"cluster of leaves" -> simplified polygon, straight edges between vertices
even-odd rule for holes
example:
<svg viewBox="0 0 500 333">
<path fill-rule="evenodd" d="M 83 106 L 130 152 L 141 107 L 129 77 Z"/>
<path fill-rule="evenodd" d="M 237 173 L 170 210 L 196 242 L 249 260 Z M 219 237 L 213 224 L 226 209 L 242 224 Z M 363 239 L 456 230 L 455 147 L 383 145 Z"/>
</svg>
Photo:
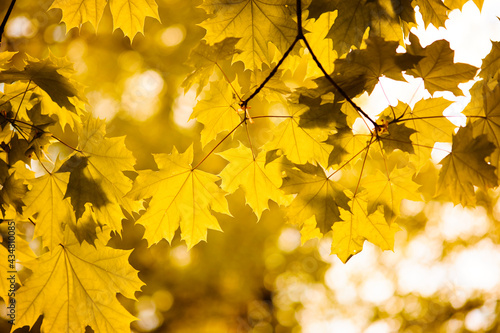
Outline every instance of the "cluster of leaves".
<svg viewBox="0 0 500 333">
<path fill-rule="evenodd" d="M 442 112 L 452 103 L 439 97 L 422 100 L 411 106 L 401 102 L 376 116 L 358 106 L 353 99 L 374 90 L 381 77 L 404 81 L 406 74 L 421 79 L 429 93 L 448 91 L 462 96 L 459 84 L 474 79 L 479 69 L 467 64 L 456 63 L 448 41 L 439 40 L 423 48 L 410 30 L 415 25 L 415 7 L 419 7 L 426 25 L 443 26 L 450 9 L 461 8 L 465 1 L 409 0 L 304 1 L 284 0 L 269 2 L 254 0 L 236 2 L 205 0 L 201 6 L 209 16 L 201 25 L 207 33 L 193 51 L 187 62 L 195 68 L 182 84 L 186 90 L 195 88 L 200 98 L 191 116 L 203 125 L 199 143 L 181 152 L 174 148 L 169 154 L 155 154 L 156 170 L 136 170 L 133 154 L 125 147 L 124 138 L 107 138 L 104 122 L 87 113 L 81 87 L 71 79 L 72 67 L 67 61 L 51 56 L 42 60 L 26 57 L 22 68 L 15 67 L 10 52 L 0 54 L 0 82 L 4 83 L 0 103 L 1 146 L 0 173 L 2 184 L 0 200 L 2 218 L 31 222 L 45 252 L 41 255 L 27 254 L 21 264 L 33 272 L 18 291 L 16 327 L 31 325 L 43 314 L 42 331 L 80 331 L 89 326 L 96 331 L 126 331 L 134 318 L 117 301 L 116 292 L 133 299 L 142 284 L 127 260 L 130 251 L 119 250 L 106 246 L 111 232 L 121 233 L 123 219 L 140 215 L 136 222 L 145 227 L 144 237 L 150 246 L 166 238 L 170 243 L 178 231 L 189 248 L 206 239 L 208 229 L 221 230 L 214 213 L 230 215 L 225 195 L 241 189 L 258 220 L 269 207 L 269 199 L 282 207 L 289 222 L 300 227 L 303 242 L 332 233 L 332 252 L 344 262 L 362 250 L 365 239 L 385 250 L 392 249 L 402 200 L 419 200 L 437 197 L 465 205 L 474 205 L 476 188 L 484 190 L 498 186 L 497 166 L 500 160 L 498 134 L 498 81 L 500 49 L 497 43 L 485 59 L 472 93 L 472 100 L 463 113 L 468 117 L 467 126 L 458 129 Z M 146 16 L 159 18 L 154 0 L 109 1 L 115 29 L 120 27 L 128 37 L 142 31 Z M 68 29 L 89 22 L 97 27 L 107 2 L 103 1 L 55 1 L 51 8 L 61 8 Z M 436 142 L 450 142 L 451 150 L 436 169 L 430 155 Z M 203 170 L 205 160 L 219 156 L 228 163 L 217 175 Z M 437 179 L 437 187 L 430 189 L 419 185 L 422 177 Z M 55 134 L 56 129 L 73 134 L 73 143 L 60 140 Z M 8 268 L 0 263 L 0 271 L 4 277 Z M 52 151 L 60 151 L 54 162 L 50 157 Z M 3 286 L 0 296 L 7 300 L 7 290 Z M 291 76 L 297 85 L 285 84 Z M 364 130 L 353 125 L 362 122 Z M 474 1 L 480 9 L 483 1 Z"/>
</svg>

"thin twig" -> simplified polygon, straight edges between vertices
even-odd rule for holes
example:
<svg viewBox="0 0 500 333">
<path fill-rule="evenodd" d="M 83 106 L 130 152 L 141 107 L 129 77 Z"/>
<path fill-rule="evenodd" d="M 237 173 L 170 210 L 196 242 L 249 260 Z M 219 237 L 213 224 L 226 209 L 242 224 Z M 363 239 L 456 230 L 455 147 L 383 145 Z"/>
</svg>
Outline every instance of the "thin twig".
<svg viewBox="0 0 500 333">
<path fill-rule="evenodd" d="M 246 119 L 243 119 L 240 123 L 233 128 L 224 138 L 219 141 L 215 147 L 208 153 L 205 156 L 201 161 L 196 164 L 196 166 L 192 167 L 192 170 L 194 170 L 200 166 L 218 147 L 235 131 L 238 127 L 246 121 Z"/>
<path fill-rule="evenodd" d="M 17 0 L 12 0 L 10 5 L 2 22 L 0 26 L 0 43 L 2 39 L 2 38 L 5 28 L 7 22 L 10 16 L 16 1 Z"/>
</svg>

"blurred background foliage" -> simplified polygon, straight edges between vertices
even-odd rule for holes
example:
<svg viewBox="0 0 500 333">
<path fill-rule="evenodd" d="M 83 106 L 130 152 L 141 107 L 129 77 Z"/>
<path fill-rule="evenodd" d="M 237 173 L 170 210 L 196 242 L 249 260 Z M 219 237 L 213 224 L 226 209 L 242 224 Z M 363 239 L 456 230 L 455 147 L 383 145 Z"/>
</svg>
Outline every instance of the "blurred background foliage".
<svg viewBox="0 0 500 333">
<path fill-rule="evenodd" d="M 367 242 L 362 253 L 354 257 L 345 265 L 330 253 L 330 239 L 313 240 L 301 245 L 299 230 L 286 224 L 281 211 L 274 204 L 258 224 L 240 190 L 229 196 L 232 217 L 218 215 L 224 233 L 209 231 L 208 242 L 198 245 L 188 252 L 177 236 L 170 246 L 165 240 L 149 248 L 142 238 L 144 228 L 125 220 L 123 235 L 112 237 L 111 246 L 134 250 L 129 260 L 146 284 L 136 302 L 121 297 L 120 301 L 139 319 L 131 325 L 134 332 L 363 332 L 373 333 L 394 332 L 500 332 L 500 254 L 498 221 L 500 217 L 499 192 L 482 193 L 478 208 L 473 210 L 433 201 L 428 204 L 403 202 L 400 224 L 405 229 L 396 235 L 395 252 L 382 252 Z M 66 33 L 59 9 L 47 11 L 52 1 L 42 1 L 18 1 L 6 28 L 0 51 L 17 51 L 39 58 L 50 55 L 65 56 L 75 65 L 76 80 L 85 86 L 89 107 L 95 115 L 108 120 L 108 133 L 112 136 L 127 136 L 126 143 L 137 159 L 136 169 L 156 168 L 151 153 L 171 152 L 174 144 L 181 152 L 193 142 L 201 157 L 199 139 L 200 125 L 187 121 L 197 98 L 194 88 L 185 94 L 180 84 L 191 69 L 184 64 L 191 50 L 204 35 L 204 30 L 197 26 L 207 15 L 197 7 L 201 0 L 157 0 L 162 24 L 152 19 L 146 19 L 145 36 L 139 35 L 131 42 L 119 31 L 112 32 L 109 12 L 105 13 L 97 34 L 87 22 L 80 31 L 74 29 Z M 226 162 L 215 156 L 202 166 L 210 172 L 219 172 Z M 427 177 L 424 170 L 417 180 L 422 186 L 433 188 L 435 180 Z M 0 16 L 4 16 L 10 1 L 1 1 Z M 72 138 L 60 128 L 59 136 L 70 142 Z M 8 331 L 3 312 L 0 331 Z M 211 143 L 204 150 L 209 151 L 216 143 Z M 33 330 L 39 329 L 40 320 Z"/>
</svg>

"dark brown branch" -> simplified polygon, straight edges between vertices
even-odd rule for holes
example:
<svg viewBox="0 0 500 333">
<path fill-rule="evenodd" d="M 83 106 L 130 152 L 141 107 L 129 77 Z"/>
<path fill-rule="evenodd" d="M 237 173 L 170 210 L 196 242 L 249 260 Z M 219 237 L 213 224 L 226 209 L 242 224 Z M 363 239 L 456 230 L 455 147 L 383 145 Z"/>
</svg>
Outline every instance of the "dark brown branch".
<svg viewBox="0 0 500 333">
<path fill-rule="evenodd" d="M 376 129 L 379 125 L 354 102 L 347 94 L 333 79 L 326 71 L 316 56 L 310 45 L 305 37 L 302 37 L 303 42 L 304 42 L 306 47 L 309 51 L 314 61 L 320 70 L 321 70 L 325 77 L 335 88 L 355 109 L 355 110 L 372 123 Z"/>
<path fill-rule="evenodd" d="M 254 98 L 274 75 L 275 75 L 277 71 L 284 61 L 288 56 L 293 49 L 296 44 L 300 39 L 298 35 L 293 42 L 284 54 L 277 64 L 266 78 L 250 96 L 240 103 L 241 108 L 245 110 L 248 104 L 248 102 Z"/>
<path fill-rule="evenodd" d="M 0 26 L 0 43 L 2 39 L 2 38 L 5 28 L 7 22 L 10 16 L 16 1 L 17 0 L 12 0 L 10 5 L 2 22 Z"/>
</svg>

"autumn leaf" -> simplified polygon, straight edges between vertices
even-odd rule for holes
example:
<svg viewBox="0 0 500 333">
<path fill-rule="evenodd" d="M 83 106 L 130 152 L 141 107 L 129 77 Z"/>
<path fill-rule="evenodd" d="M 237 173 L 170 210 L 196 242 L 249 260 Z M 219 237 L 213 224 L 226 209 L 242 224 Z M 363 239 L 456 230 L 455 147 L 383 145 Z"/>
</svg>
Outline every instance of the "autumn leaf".
<svg viewBox="0 0 500 333">
<path fill-rule="evenodd" d="M 436 28 L 443 27 L 445 26 L 445 22 L 448 17 L 447 12 L 449 9 L 444 5 L 442 0 L 413 0 L 412 5 L 415 6 L 419 6 L 426 29 L 431 22 Z"/>
<path fill-rule="evenodd" d="M 0 72 L 0 82 L 10 83 L 21 80 L 26 81 L 31 81 L 47 93 L 53 101 L 57 103 L 60 107 L 64 107 L 75 112 L 75 107 L 70 98 L 75 97 L 79 98 L 80 94 L 75 86 L 66 75 L 68 75 L 68 69 L 57 65 L 66 63 L 52 56 L 42 60 L 30 59 L 26 60 L 26 64 L 23 70 L 13 69 L 5 70 Z"/>
<path fill-rule="evenodd" d="M 210 90 L 205 98 L 197 103 L 189 119 L 195 119 L 204 125 L 201 135 L 201 143 L 203 147 L 216 138 L 219 133 L 231 131 L 241 123 L 242 119 L 239 114 L 239 106 L 235 98 L 234 93 L 230 85 L 223 81 L 210 82 Z"/>
<path fill-rule="evenodd" d="M 408 166 L 400 168 L 396 167 L 383 173 L 379 168 L 376 173 L 367 175 L 359 184 L 364 188 L 365 197 L 367 201 L 367 212 L 371 214 L 377 210 L 379 205 L 383 205 L 386 213 L 388 212 L 392 222 L 393 218 L 400 215 L 400 206 L 403 199 L 415 201 L 422 201 L 419 191 L 419 185 L 411 179 L 415 174 L 415 170 Z"/>
<path fill-rule="evenodd" d="M 337 59 L 335 62 L 335 72 L 340 73 L 349 73 L 349 76 L 357 77 L 364 76 L 365 90 L 369 93 L 371 93 L 379 81 L 379 77 L 385 76 L 395 80 L 405 81 L 401 71 L 409 69 L 419 62 L 422 57 L 404 53 L 406 54 L 397 53 L 398 42 L 394 41 L 385 41 L 382 37 L 373 36 L 365 40 L 366 48 L 359 50 L 354 50 L 347 55 L 345 59 Z"/>
<path fill-rule="evenodd" d="M 498 178 L 495 173 L 495 167 L 487 163 L 485 160 L 495 149 L 495 145 L 488 140 L 486 134 L 473 137 L 473 126 L 469 125 L 465 127 L 461 127 L 453 139 L 452 152 L 439 162 L 442 166 L 440 171 L 438 185 L 438 194 L 445 194 L 449 195 L 454 204 L 460 203 L 464 206 L 475 205 L 475 194 L 474 185 L 484 190 L 494 187 L 498 185 Z"/>
<path fill-rule="evenodd" d="M 362 250 L 365 239 L 378 246 L 383 250 L 393 250 L 395 233 L 400 230 L 399 226 L 395 223 L 387 223 L 381 210 L 377 210 L 369 215 L 367 208 L 367 200 L 360 194 L 353 196 L 349 204 L 350 210 L 340 208 L 341 217 L 342 221 L 333 223 L 332 232 L 333 241 L 331 253 L 336 255 L 345 263 L 354 255 L 358 253 Z"/>
<path fill-rule="evenodd" d="M 340 220 L 339 206 L 347 210 L 349 209 L 347 196 L 344 194 L 342 186 L 331 180 L 320 166 L 314 166 L 310 164 L 304 165 L 297 165 L 294 167 L 285 169 L 286 175 L 283 181 L 282 189 L 287 194 L 297 194 L 290 206 L 287 207 L 287 217 L 290 222 L 300 226 L 305 221 L 315 216 L 317 226 L 322 234 L 329 232 L 333 223 Z"/>
<path fill-rule="evenodd" d="M 444 0 L 444 4 L 451 10 L 455 9 L 459 9 L 462 10 L 463 5 L 469 1 L 470 0 Z M 477 7 L 481 10 L 483 5 L 484 0 L 473 0 L 473 1 Z"/>
<path fill-rule="evenodd" d="M 477 136 L 483 134 L 487 135 L 488 140 L 495 144 L 496 148 L 490 158 L 492 165 L 498 168 L 500 165 L 500 153 L 499 149 L 500 145 L 500 87 L 496 86 L 492 91 L 486 86 L 481 86 L 479 90 L 472 92 L 473 96 L 472 104 L 478 99 L 478 105 L 473 107 L 469 106 L 464 110 L 464 114 L 467 115 L 472 126 L 474 135 Z"/>
<path fill-rule="evenodd" d="M 55 172 L 30 180 L 31 189 L 24 198 L 25 207 L 23 215 L 28 218 L 36 214 L 36 224 L 34 238 L 38 237 L 42 237 L 42 244 L 51 250 L 56 248 L 63 240 L 63 231 L 65 226 L 69 221 L 74 220 L 73 208 L 69 198 L 64 199 L 70 175 L 69 173 L 59 173 Z"/>
<path fill-rule="evenodd" d="M 174 148 L 171 154 L 161 154 L 155 155 L 155 160 L 160 171 L 140 171 L 131 191 L 126 196 L 133 199 L 152 198 L 147 209 L 137 222 L 143 225 L 146 230 L 144 236 L 151 245 L 165 239 L 171 242 L 177 229 L 180 227 L 182 239 L 186 241 L 188 248 L 192 247 L 202 240 L 206 241 L 208 229 L 221 230 L 216 218 L 211 214 L 210 210 L 225 214 L 230 215 L 224 193 L 215 183 L 219 180 L 218 176 L 192 168 L 191 164 L 193 159 L 193 149 L 191 145 L 182 155 Z"/>
<path fill-rule="evenodd" d="M 328 159 L 333 147 L 327 144 L 323 143 L 328 138 L 328 134 L 318 128 L 304 128 L 299 126 L 300 117 L 308 110 L 307 106 L 290 104 L 290 117 L 285 118 L 277 127 L 274 131 L 274 138 L 263 147 L 268 150 L 281 149 L 288 159 L 294 163 L 301 164 L 310 163 L 315 164 L 319 164 L 326 167 L 328 164 Z"/>
<path fill-rule="evenodd" d="M 155 0 L 109 0 L 111 12 L 113 17 L 113 26 L 115 30 L 119 28 L 124 32 L 124 35 L 133 39 L 137 33 L 143 33 L 143 30 L 146 17 L 151 17 L 160 20 L 158 13 L 158 8 Z M 102 17 L 107 1 L 105 0 L 55 0 L 49 9 L 58 8 L 62 10 L 62 17 L 61 21 L 65 22 L 68 31 L 74 27 L 80 28 L 85 22 L 90 22 L 96 29 Z"/>
<path fill-rule="evenodd" d="M 94 331 L 103 332 L 122 332 L 130 330 L 130 324 L 135 318 L 123 308 L 116 298 L 116 293 L 120 293 L 127 298 L 135 299 L 134 293 L 139 290 L 143 284 L 137 276 L 137 271 L 127 262 L 131 251 L 113 249 L 105 246 L 102 239 L 96 242 L 94 246 L 84 243 L 79 244 L 68 227 L 61 245 L 33 260 L 22 263 L 34 272 L 16 293 L 16 328 L 34 324 L 40 315 L 44 316 L 40 332 L 83 332 L 89 325 Z"/>
<path fill-rule="evenodd" d="M 457 96 L 463 95 L 462 91 L 458 86 L 459 83 L 463 83 L 473 79 L 478 69 L 472 65 L 461 63 L 454 63 L 454 52 L 450 47 L 449 42 L 445 40 L 438 40 L 425 48 L 424 51 L 425 58 L 420 61 L 415 67 L 406 73 L 417 77 L 421 77 L 424 81 L 425 88 L 432 94 L 437 91 L 451 91 Z M 440 2 L 442 0 L 435 0 Z"/>
<path fill-rule="evenodd" d="M 186 64 L 196 68 L 194 71 L 186 77 L 182 84 L 185 89 L 185 93 L 193 84 L 198 84 L 197 93 L 199 95 L 203 89 L 208 83 L 209 78 L 213 73 L 214 69 L 219 66 L 222 61 L 229 59 L 235 54 L 242 52 L 234 48 L 239 39 L 237 38 L 231 38 L 229 37 L 213 45 L 208 45 L 205 41 L 201 41 L 191 52 Z"/>
<path fill-rule="evenodd" d="M 252 150 L 241 144 L 236 148 L 230 149 L 218 154 L 230 163 L 219 173 L 222 180 L 221 188 L 230 193 L 234 193 L 240 186 L 245 192 L 246 203 L 251 207 L 257 216 L 259 221 L 263 211 L 269 209 L 268 203 L 269 199 L 281 205 L 286 205 L 291 202 L 290 197 L 284 195 L 280 188 L 282 184 L 281 167 L 277 160 L 267 164 L 265 151 L 260 152 L 257 156 L 254 157 Z"/>
<path fill-rule="evenodd" d="M 95 210 L 100 222 L 109 225 L 115 230 L 121 231 L 121 222 L 123 215 L 122 208 L 130 214 L 134 211 L 138 211 L 141 206 L 139 202 L 135 202 L 123 196 L 132 189 L 132 181 L 123 172 L 134 170 L 135 159 L 130 151 L 125 148 L 124 137 L 112 138 L 105 137 L 105 121 L 88 117 L 79 130 L 80 141 L 77 150 L 64 163 L 60 168 L 60 172 L 71 172 L 65 197 L 70 197 L 77 219 L 83 215 L 86 203 L 91 203 Z"/>
<path fill-rule="evenodd" d="M 268 42 L 273 43 L 281 53 L 285 52 L 295 39 L 297 32 L 297 26 L 293 19 L 295 12 L 295 0 L 277 0 L 270 3 L 262 0 L 245 0 L 236 2 L 224 0 L 205 0 L 201 6 L 211 16 L 200 25 L 208 31 L 204 38 L 210 44 L 218 43 L 229 37 L 241 38 L 236 45 L 236 49 L 243 50 L 240 54 L 234 55 L 233 61 L 242 61 L 246 67 L 253 70 L 262 69 L 262 63 L 269 64 L 271 60 L 268 53 Z"/>
<path fill-rule="evenodd" d="M 66 23 L 67 32 L 68 31 L 75 27 L 80 28 L 84 23 L 89 22 L 97 29 L 97 27 L 102 17 L 106 4 L 106 0 L 55 0 L 48 10 L 57 8 L 62 10 L 62 17 L 61 21 Z"/>
</svg>

